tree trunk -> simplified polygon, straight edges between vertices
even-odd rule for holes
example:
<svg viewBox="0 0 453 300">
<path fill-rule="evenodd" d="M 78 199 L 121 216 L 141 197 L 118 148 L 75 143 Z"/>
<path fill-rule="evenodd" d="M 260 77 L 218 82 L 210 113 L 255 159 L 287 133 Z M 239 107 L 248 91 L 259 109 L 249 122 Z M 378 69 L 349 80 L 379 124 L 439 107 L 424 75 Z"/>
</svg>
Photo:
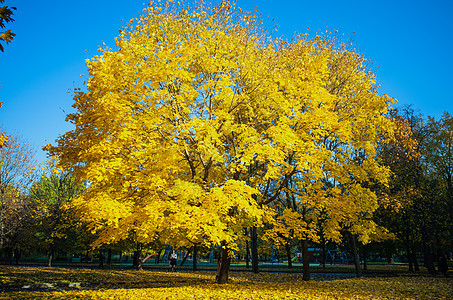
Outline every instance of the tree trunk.
<svg viewBox="0 0 453 300">
<path fill-rule="evenodd" d="M 408 247 L 406 247 L 406 256 L 408 260 L 409 268 L 409 272 L 414 272 L 413 262 L 412 258 L 413 260 L 412 254 Z"/>
<path fill-rule="evenodd" d="M 285 246 L 288 262 L 288 268 L 292 268 L 292 264 L 291 249 L 289 243 L 286 243 Z"/>
<path fill-rule="evenodd" d="M 7 258 L 10 265 L 13 265 L 14 261 L 13 263 L 13 249 L 10 247 L 6 247 L 8 248 L 0 248 L 1 252 L 3 252 L 5 256 L 5 258 Z M 1 257 L 1 253 L 0 255 Z"/>
<path fill-rule="evenodd" d="M 251 230 L 251 244 L 252 264 L 252 272 L 255 273 L 259 273 L 258 266 L 258 255 L 257 236 L 257 229 L 256 227 L 252 227 Z"/>
<path fill-rule="evenodd" d="M 112 251 L 110 247 L 108 250 L 107 263 L 108 268 L 112 267 L 111 266 Z"/>
<path fill-rule="evenodd" d="M 197 259 L 198 251 L 198 247 L 199 246 L 195 245 L 193 247 L 193 252 L 192 256 L 193 260 L 193 270 L 196 271 L 197 271 Z"/>
<path fill-rule="evenodd" d="M 52 263 L 54 252 L 55 251 L 51 250 L 48 252 L 48 267 L 52 267 Z"/>
<path fill-rule="evenodd" d="M 221 284 L 229 283 L 228 282 L 228 273 L 230 266 L 230 259 L 228 255 L 228 248 L 224 245 L 223 244 L 221 255 L 219 255 L 218 266 L 216 278 L 216 283 Z"/>
<path fill-rule="evenodd" d="M 245 228 L 245 232 L 246 240 L 245 239 L 246 245 L 246 252 L 245 256 L 246 264 L 246 269 L 249 269 L 250 266 L 249 265 L 250 256 L 249 255 L 249 247 L 248 236 L 248 232 L 247 228 Z"/>
<path fill-rule="evenodd" d="M 363 262 L 364 260 L 363 269 L 365 271 L 367 271 L 367 256 L 366 245 L 363 245 Z"/>
<path fill-rule="evenodd" d="M 104 267 L 104 255 L 102 250 L 100 250 L 99 253 L 99 264 L 98 268 L 101 269 L 105 268 Z"/>
<path fill-rule="evenodd" d="M 432 275 L 438 274 L 437 273 L 435 269 L 432 254 L 429 246 L 425 240 L 424 238 L 423 240 L 424 259 L 424 266 L 428 269 L 428 273 Z"/>
<path fill-rule="evenodd" d="M 408 260 L 409 268 L 409 272 L 413 272 L 414 270 L 413 265 L 414 265 L 412 253 L 410 245 L 411 245 L 410 238 L 411 229 L 410 228 L 407 224 L 408 224 L 407 217 L 405 217 L 404 220 L 405 227 L 405 231 L 404 242 L 406 250 L 406 255 Z"/>
<path fill-rule="evenodd" d="M 183 265 L 187 259 L 190 253 L 190 251 L 187 251 L 187 252 L 184 256 L 180 264 L 180 266 L 184 266 Z"/>
<path fill-rule="evenodd" d="M 302 254 L 303 268 L 303 278 L 301 278 L 305 281 L 309 281 L 310 279 L 309 259 L 308 242 L 308 241 L 309 240 L 305 239 L 301 241 Z"/>
<path fill-rule="evenodd" d="M 138 270 L 141 270 L 142 268 L 142 262 L 140 258 L 142 253 L 142 245 L 141 243 L 137 243 L 137 249 L 138 250 L 134 251 L 133 263 L 133 267 Z"/>
<path fill-rule="evenodd" d="M 357 249 L 356 244 L 355 238 L 352 233 L 348 231 L 348 237 L 349 241 L 353 256 L 354 263 L 356 271 L 356 277 L 360 277 L 362 276 L 362 272 L 360 262 L 360 260 Z"/>
<path fill-rule="evenodd" d="M 14 249 L 14 253 L 15 263 L 17 265 L 19 265 L 19 261 L 21 256 L 21 253 L 19 249 Z"/>
<path fill-rule="evenodd" d="M 417 258 L 417 254 L 416 251 L 412 250 L 411 257 L 412 255 L 412 260 L 414 264 L 414 268 L 415 272 L 418 272 L 420 270 Z"/>
<path fill-rule="evenodd" d="M 155 259 L 155 264 L 159 264 L 160 260 L 161 252 L 162 254 L 162 249 L 158 251 L 157 254 L 156 258 Z"/>
</svg>

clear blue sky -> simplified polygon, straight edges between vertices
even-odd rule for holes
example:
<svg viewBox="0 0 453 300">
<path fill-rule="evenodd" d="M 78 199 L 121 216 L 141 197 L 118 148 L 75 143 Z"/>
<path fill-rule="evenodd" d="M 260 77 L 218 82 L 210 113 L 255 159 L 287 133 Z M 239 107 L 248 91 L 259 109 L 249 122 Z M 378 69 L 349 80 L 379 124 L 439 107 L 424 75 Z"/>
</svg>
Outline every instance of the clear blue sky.
<svg viewBox="0 0 453 300">
<path fill-rule="evenodd" d="M 63 1 L 59 0 L 37 1 L 6 0 L 4 5 L 16 6 L 15 22 L 7 25 L 17 35 L 12 44 L 7 45 L 5 53 L 0 53 L 0 101 L 4 101 L 0 113 L 0 123 L 6 133 L 21 136 L 38 149 L 37 158 L 41 162 L 46 159 L 41 147 L 72 128 L 65 120 L 66 113 L 71 111 L 72 100 L 70 90 L 81 85 L 84 79 L 79 76 L 86 73 L 85 59 L 93 57 L 101 44 L 114 45 L 114 38 L 129 19 L 139 16 L 146 0 L 89 0 Z M 268 25 L 276 24 L 280 25 L 278 34 L 290 40 L 296 32 L 315 32 L 319 29 L 337 30 L 348 37 L 354 33 L 354 40 L 358 50 L 374 62 L 381 94 L 386 93 L 398 100 L 398 105 L 412 105 L 422 113 L 439 118 L 445 110 L 453 114 L 453 98 L 451 89 L 453 85 L 453 1 L 388 1 L 357 1 L 237 0 L 238 6 L 246 10 L 259 10 Z"/>
</svg>

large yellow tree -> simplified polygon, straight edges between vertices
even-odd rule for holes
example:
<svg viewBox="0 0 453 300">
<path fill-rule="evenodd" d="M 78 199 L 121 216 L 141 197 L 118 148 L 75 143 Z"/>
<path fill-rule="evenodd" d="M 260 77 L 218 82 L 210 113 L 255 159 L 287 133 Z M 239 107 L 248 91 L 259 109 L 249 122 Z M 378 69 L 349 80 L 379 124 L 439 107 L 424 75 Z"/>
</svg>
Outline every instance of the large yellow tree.
<svg viewBox="0 0 453 300">
<path fill-rule="evenodd" d="M 57 145 L 45 147 L 62 168 L 89 182 L 88 190 L 75 201 L 83 220 L 90 222 L 99 236 L 96 246 L 132 237 L 141 244 L 158 238 L 175 246 L 194 244 L 217 244 L 223 247 L 217 283 L 227 282 L 229 263 L 228 249 L 235 249 L 245 227 L 259 226 L 267 215 L 267 208 L 288 185 L 289 180 L 297 174 L 302 179 L 298 190 L 305 186 L 305 199 L 351 215 L 374 210 L 373 196 L 369 202 L 370 193 L 358 183 L 368 175 L 365 171 L 374 172 L 373 178 L 385 178 L 385 173 L 373 159 L 375 142 L 386 128 L 385 112 L 390 100 L 371 92 L 349 101 L 348 96 L 332 94 L 326 85 L 329 75 L 329 60 L 332 54 L 321 42 L 300 39 L 292 44 L 284 43 L 261 30 L 256 17 L 241 11 L 227 1 L 210 9 L 202 4 L 195 8 L 181 4 L 150 4 L 141 17 L 131 22 L 115 41 L 117 49 L 101 48 L 100 54 L 87 62 L 90 77 L 86 85 L 86 91 L 78 91 L 74 96 L 76 112 L 67 117 L 77 128 L 58 138 Z M 332 204 L 319 195 L 320 183 L 327 170 L 326 165 L 336 172 L 332 177 L 342 177 L 343 187 L 331 189 L 336 197 Z M 342 145 L 333 151 L 324 145 L 327 138 Z M 360 150 L 366 155 L 357 163 L 352 163 Z M 360 164 L 366 165 L 365 170 L 358 168 Z"/>
<path fill-rule="evenodd" d="M 275 64 L 276 48 L 255 29 L 254 17 L 246 14 L 235 17 L 229 3 L 209 10 L 202 6 L 191 10 L 183 6 L 172 8 L 168 6 L 151 5 L 142 17 L 125 29 L 117 39 L 118 50 L 102 49 L 100 55 L 87 63 L 90 75 L 86 92 L 78 92 L 74 99 L 77 112 L 67 117 L 77 128 L 59 138 L 58 145 L 47 147 L 51 155 L 58 157 L 60 166 L 91 182 L 87 191 L 76 203 L 84 220 L 90 221 L 100 238 L 96 244 L 111 243 L 132 236 L 139 242 L 151 242 L 157 237 L 175 246 L 205 243 L 223 244 L 224 270 L 218 282 L 225 282 L 228 268 L 227 249 L 234 248 L 243 227 L 257 225 L 261 222 L 263 211 L 251 195 L 259 193 L 241 178 L 257 151 L 262 151 L 263 161 L 268 159 L 265 151 L 271 147 L 258 130 L 263 122 L 269 122 L 266 114 L 269 108 L 275 109 L 281 105 L 265 99 L 269 88 L 277 93 L 276 84 L 270 80 L 269 69 Z"/>
</svg>

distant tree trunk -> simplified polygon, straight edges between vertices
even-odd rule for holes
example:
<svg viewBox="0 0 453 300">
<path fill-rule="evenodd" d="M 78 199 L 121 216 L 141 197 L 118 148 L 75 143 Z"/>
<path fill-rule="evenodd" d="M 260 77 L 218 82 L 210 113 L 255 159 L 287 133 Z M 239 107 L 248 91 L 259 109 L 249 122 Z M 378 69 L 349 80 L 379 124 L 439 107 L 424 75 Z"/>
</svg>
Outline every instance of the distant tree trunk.
<svg viewBox="0 0 453 300">
<path fill-rule="evenodd" d="M 449 277 L 448 270 L 448 265 L 446 255 L 444 255 L 442 254 L 438 259 L 438 270 L 443 274 L 445 278 L 447 278 Z"/>
<path fill-rule="evenodd" d="M 291 248 L 288 242 L 287 244 L 286 242 L 285 246 L 288 262 L 288 268 L 292 268 L 292 261 L 291 252 Z"/>
<path fill-rule="evenodd" d="M 246 267 L 248 270 L 250 266 L 249 265 L 250 256 L 249 255 L 249 247 L 248 236 L 248 232 L 247 228 L 245 228 L 245 232 L 246 240 L 245 239 L 246 245 L 246 252 L 245 257 L 246 263 Z"/>
<path fill-rule="evenodd" d="M 187 259 L 190 253 L 190 251 L 186 251 L 188 252 L 184 255 L 182 262 L 181 260 L 180 266 L 184 266 L 183 265 Z"/>
<path fill-rule="evenodd" d="M 424 265 L 427 269 L 429 274 L 433 275 L 437 274 L 436 270 L 435 269 L 432 254 L 430 250 L 430 248 L 427 242 L 426 241 L 425 235 L 423 233 L 423 241 L 424 259 Z"/>
<path fill-rule="evenodd" d="M 196 271 L 197 271 L 197 261 L 198 251 L 198 247 L 199 246 L 195 245 L 193 247 L 193 255 L 192 253 L 193 261 L 193 270 Z"/>
<path fill-rule="evenodd" d="M 309 257 L 308 245 L 308 241 L 309 240 L 305 239 L 301 241 L 302 254 L 303 268 L 303 278 L 301 278 L 305 281 L 309 281 L 310 279 Z"/>
<path fill-rule="evenodd" d="M 160 249 L 157 253 L 157 255 L 155 259 L 155 264 L 159 264 L 160 260 L 161 252 L 162 254 L 162 249 Z"/>
<path fill-rule="evenodd" d="M 251 227 L 251 244 L 252 264 L 252 272 L 255 273 L 259 273 L 258 266 L 258 255 L 257 236 L 257 228 L 255 227 Z"/>
<path fill-rule="evenodd" d="M 14 249 L 14 253 L 15 263 L 17 265 L 19 265 L 19 261 L 21 256 L 21 253 L 19 249 Z"/>
<path fill-rule="evenodd" d="M 53 250 L 49 250 L 48 255 L 48 267 L 52 267 L 52 263 L 54 252 Z"/>
<path fill-rule="evenodd" d="M 6 259 L 7 257 L 9 264 L 13 265 L 11 264 L 13 264 L 13 249 L 11 247 L 3 248 L 0 247 L 1 252 L 3 252 L 5 256 Z"/>
<path fill-rule="evenodd" d="M 418 272 L 420 270 L 417 258 L 417 254 L 416 251 L 412 250 L 411 254 L 413 263 L 414 263 L 414 268 L 415 272 Z"/>
<path fill-rule="evenodd" d="M 414 265 L 412 253 L 410 245 L 411 245 L 410 238 L 410 236 L 411 230 L 407 224 L 408 223 L 407 218 L 406 216 L 404 219 L 406 225 L 405 228 L 404 245 L 405 243 L 406 255 L 408 260 L 409 268 L 409 272 L 414 272 Z"/>
<path fill-rule="evenodd" d="M 102 250 L 99 250 L 99 264 L 98 268 L 101 269 L 105 268 L 104 267 L 104 255 Z"/>
<path fill-rule="evenodd" d="M 222 251 L 220 255 L 219 253 L 218 266 L 216 278 L 216 283 L 221 284 L 229 283 L 228 282 L 228 274 L 230 266 L 230 258 L 228 255 L 228 249 L 226 245 L 222 245 Z"/>
<path fill-rule="evenodd" d="M 363 262 L 364 260 L 363 269 L 365 271 L 367 271 L 367 256 L 366 245 L 363 245 L 362 251 L 363 255 Z"/>
<path fill-rule="evenodd" d="M 356 244 L 355 238 L 352 233 L 348 231 L 347 236 L 348 234 L 348 238 L 352 252 L 353 256 L 354 263 L 356 271 L 356 277 L 360 277 L 362 276 L 362 272 L 360 264 L 360 260 L 357 249 Z"/>
<path fill-rule="evenodd" d="M 408 246 L 406 246 L 406 256 L 408 260 L 409 268 L 409 272 L 414 272 L 413 261 L 413 259 L 411 251 L 410 251 Z"/>
<path fill-rule="evenodd" d="M 322 259 L 321 261 L 323 270 L 324 269 L 326 269 L 326 259 L 327 255 L 326 250 L 326 245 L 325 240 L 326 239 L 322 238 Z"/>
<path fill-rule="evenodd" d="M 111 266 L 112 250 L 111 248 L 108 249 L 107 264 L 108 268 L 112 267 Z"/>
</svg>

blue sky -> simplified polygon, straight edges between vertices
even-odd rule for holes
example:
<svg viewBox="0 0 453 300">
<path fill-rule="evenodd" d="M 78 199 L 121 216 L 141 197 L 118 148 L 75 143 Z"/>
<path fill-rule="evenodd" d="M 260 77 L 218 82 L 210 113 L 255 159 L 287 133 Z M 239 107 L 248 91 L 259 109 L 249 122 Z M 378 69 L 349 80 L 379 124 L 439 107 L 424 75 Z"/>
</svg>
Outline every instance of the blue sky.
<svg viewBox="0 0 453 300">
<path fill-rule="evenodd" d="M 129 19 L 139 16 L 146 0 L 88 0 L 65 1 L 58 0 L 38 1 L 5 0 L 4 5 L 16 6 L 15 22 L 6 25 L 17 35 L 13 42 L 5 47 L 5 53 L 0 53 L 0 101 L 4 101 L 0 113 L 0 123 L 7 134 L 20 135 L 38 150 L 37 159 L 41 162 L 45 160 L 45 154 L 40 148 L 47 143 L 53 143 L 56 138 L 73 127 L 64 121 L 66 113 L 70 112 L 73 101 L 70 90 L 81 86 L 85 78 L 79 76 L 86 73 L 85 60 L 94 56 L 102 42 L 114 46 L 114 38 Z M 451 91 L 453 80 L 453 1 L 343 1 L 237 0 L 238 6 L 246 10 L 259 10 L 268 26 L 279 25 L 278 34 L 288 39 L 292 38 L 296 32 L 313 34 L 318 30 L 336 30 L 348 37 L 353 37 L 357 49 L 373 62 L 381 94 L 386 93 L 398 100 L 398 105 L 412 105 L 423 114 L 440 118 L 444 111 L 453 112 L 453 97 Z"/>
</svg>

